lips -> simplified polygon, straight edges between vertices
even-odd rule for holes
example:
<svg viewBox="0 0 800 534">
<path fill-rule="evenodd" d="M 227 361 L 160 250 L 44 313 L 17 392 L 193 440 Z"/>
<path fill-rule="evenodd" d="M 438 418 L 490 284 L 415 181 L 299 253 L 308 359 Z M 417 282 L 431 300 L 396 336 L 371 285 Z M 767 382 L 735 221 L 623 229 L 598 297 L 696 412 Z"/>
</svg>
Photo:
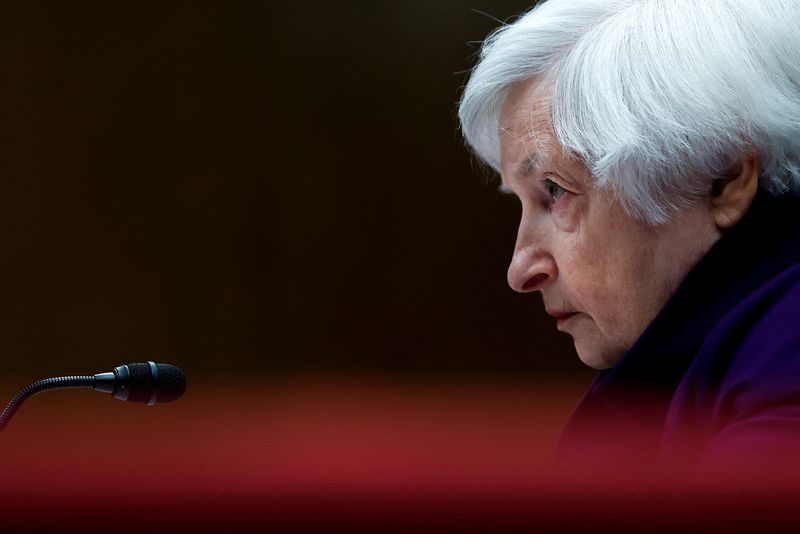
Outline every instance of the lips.
<svg viewBox="0 0 800 534">
<path fill-rule="evenodd" d="M 559 310 L 548 309 L 547 312 L 550 315 L 556 318 L 556 324 L 558 329 L 562 330 L 565 323 L 571 318 L 578 314 L 578 312 L 570 312 Z"/>
</svg>

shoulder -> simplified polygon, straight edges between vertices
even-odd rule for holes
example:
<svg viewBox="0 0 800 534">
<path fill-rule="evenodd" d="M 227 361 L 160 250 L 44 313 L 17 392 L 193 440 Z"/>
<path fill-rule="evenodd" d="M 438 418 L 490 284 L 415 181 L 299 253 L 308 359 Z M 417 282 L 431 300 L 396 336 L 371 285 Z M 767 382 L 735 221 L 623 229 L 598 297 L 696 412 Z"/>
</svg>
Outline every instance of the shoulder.
<svg viewBox="0 0 800 534">
<path fill-rule="evenodd" d="M 722 318 L 706 339 L 696 359 L 677 391 L 672 403 L 671 428 L 693 444 L 704 459 L 746 459 L 772 457 L 776 460 L 789 454 L 794 455 L 800 443 L 800 264 L 786 270 L 752 293 Z"/>
<path fill-rule="evenodd" d="M 800 393 L 800 298 L 800 265 L 796 265 L 784 271 L 754 291 L 723 316 L 705 339 L 678 392 L 678 397 L 691 387 L 694 399 L 706 405 L 705 410 L 713 409 L 715 419 L 741 416 L 765 403 L 773 402 L 783 395 Z"/>
<path fill-rule="evenodd" d="M 764 390 L 775 391 L 775 386 L 782 386 L 780 390 L 787 389 L 800 392 L 800 301 L 800 264 L 788 269 L 753 293 L 724 318 L 712 334 L 716 339 L 709 339 L 728 353 L 719 355 L 722 360 L 729 360 L 720 387 L 721 394 L 734 395 L 741 394 L 748 390 Z"/>
</svg>

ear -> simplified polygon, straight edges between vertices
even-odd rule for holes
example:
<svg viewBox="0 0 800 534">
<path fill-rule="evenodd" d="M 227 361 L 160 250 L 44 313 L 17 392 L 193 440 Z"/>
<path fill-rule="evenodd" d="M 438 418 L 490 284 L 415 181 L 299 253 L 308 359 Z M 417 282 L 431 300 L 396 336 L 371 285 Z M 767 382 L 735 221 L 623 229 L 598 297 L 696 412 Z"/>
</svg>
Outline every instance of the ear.
<svg viewBox="0 0 800 534">
<path fill-rule="evenodd" d="M 756 195 L 758 188 L 760 169 L 760 158 L 753 153 L 739 161 L 724 175 L 715 180 L 709 195 L 711 213 L 717 227 L 721 230 L 727 229 L 738 223 L 749 208 Z"/>
</svg>

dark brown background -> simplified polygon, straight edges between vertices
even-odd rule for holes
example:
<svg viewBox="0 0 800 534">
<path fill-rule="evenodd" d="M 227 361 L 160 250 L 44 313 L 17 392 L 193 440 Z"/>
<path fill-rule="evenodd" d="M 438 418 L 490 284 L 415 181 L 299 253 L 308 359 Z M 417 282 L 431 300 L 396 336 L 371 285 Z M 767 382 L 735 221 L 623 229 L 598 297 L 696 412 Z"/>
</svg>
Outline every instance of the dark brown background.
<svg viewBox="0 0 800 534">
<path fill-rule="evenodd" d="M 2 245 L 0 336 L 6 373 L 32 375 L 103 371 L 123 362 L 150 359 L 179 363 L 191 375 L 209 373 L 381 372 L 395 374 L 517 376 L 587 376 L 567 337 L 559 336 L 536 296 L 516 295 L 505 284 L 505 268 L 513 247 L 518 211 L 515 200 L 498 195 L 463 147 L 457 131 L 456 102 L 480 40 L 498 24 L 481 11 L 503 20 L 528 8 L 528 1 L 490 0 L 300 2 L 262 0 L 227 2 L 4 2 L 0 10 L 1 68 L 0 131 L 0 241 Z"/>
</svg>

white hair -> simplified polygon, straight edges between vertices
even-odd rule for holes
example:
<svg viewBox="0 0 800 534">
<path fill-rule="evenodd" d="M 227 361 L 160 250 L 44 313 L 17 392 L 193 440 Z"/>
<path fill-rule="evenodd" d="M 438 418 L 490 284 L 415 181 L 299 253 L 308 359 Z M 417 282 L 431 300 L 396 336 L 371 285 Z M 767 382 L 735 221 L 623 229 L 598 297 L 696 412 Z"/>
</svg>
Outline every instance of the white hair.
<svg viewBox="0 0 800 534">
<path fill-rule="evenodd" d="M 460 102 L 459 116 L 466 141 L 481 159 L 500 172 L 499 114 L 510 85 L 524 81 L 543 81 L 550 91 L 552 128 L 564 151 L 578 156 L 594 175 L 598 187 L 610 187 L 628 214 L 654 224 L 662 223 L 709 191 L 713 181 L 746 154 L 758 154 L 761 162 L 761 188 L 779 194 L 800 189 L 800 0 L 548 0 L 488 36 Z"/>
</svg>

